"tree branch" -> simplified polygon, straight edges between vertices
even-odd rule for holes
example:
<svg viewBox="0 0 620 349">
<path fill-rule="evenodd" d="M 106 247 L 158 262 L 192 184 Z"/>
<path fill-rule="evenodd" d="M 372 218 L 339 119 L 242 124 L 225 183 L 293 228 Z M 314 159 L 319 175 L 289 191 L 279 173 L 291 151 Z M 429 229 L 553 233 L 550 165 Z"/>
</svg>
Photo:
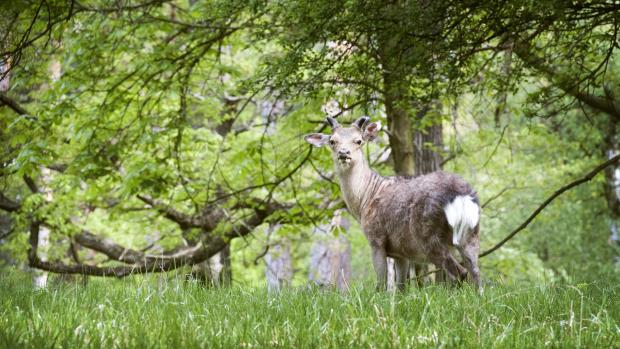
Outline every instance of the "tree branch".
<svg viewBox="0 0 620 349">
<path fill-rule="evenodd" d="M 189 215 L 176 210 L 169 206 L 165 205 L 158 201 L 148 196 L 138 194 L 137 198 L 149 205 L 161 213 L 167 218 L 175 222 L 184 230 L 191 228 L 200 228 L 205 226 L 205 219 L 202 217 Z"/>
<path fill-rule="evenodd" d="M 164 254 L 160 255 L 148 255 L 142 252 L 122 246 L 109 239 L 98 236 L 88 231 L 83 231 L 74 237 L 75 241 L 84 247 L 91 249 L 98 252 L 102 253 L 111 259 L 125 263 L 132 264 L 148 262 L 155 262 L 158 260 L 176 258 L 193 253 L 197 246 L 180 250 L 168 255 Z"/>
<path fill-rule="evenodd" d="M 502 240 L 494 246 L 486 251 L 480 254 L 479 257 L 483 257 L 488 255 L 500 248 L 522 230 L 526 228 L 542 210 L 552 202 L 552 201 L 565 192 L 579 185 L 589 181 L 599 173 L 608 167 L 620 161 L 620 155 L 616 155 L 598 166 L 586 175 L 583 177 L 564 186 L 556 191 L 539 206 L 523 223 Z"/>
<path fill-rule="evenodd" d="M 26 175 L 24 175 L 23 178 L 24 181 L 32 193 L 39 193 L 39 191 L 38 187 L 35 182 L 30 176 Z"/>
<path fill-rule="evenodd" d="M 515 43 L 514 47 L 514 51 L 520 59 L 532 68 L 542 73 L 558 88 L 592 108 L 605 113 L 619 120 L 620 120 L 620 102 L 616 101 L 612 96 L 608 94 L 604 97 L 599 96 L 581 91 L 579 87 L 579 82 L 574 83 L 575 78 L 559 72 L 545 63 L 543 59 L 535 55 L 532 51 L 530 45 L 526 42 L 520 41 Z"/>
<path fill-rule="evenodd" d="M 21 204 L 8 198 L 1 191 L 0 193 L 0 209 L 1 209 L 8 212 L 13 212 L 17 211 L 21 208 Z"/>
<path fill-rule="evenodd" d="M 15 231 L 13 221 L 9 215 L 0 215 L 0 240 L 2 240 L 8 237 L 14 233 L 15 233 Z"/>
<path fill-rule="evenodd" d="M 39 228 L 39 222 L 33 222 L 30 229 L 30 238 L 29 263 L 31 267 L 62 274 L 78 274 L 96 276 L 112 276 L 120 278 L 132 275 L 153 272 L 166 272 L 187 265 L 197 264 L 209 258 L 220 250 L 224 245 L 212 244 L 208 246 L 201 244 L 176 253 L 172 255 L 152 256 L 145 255 L 140 252 L 122 247 L 106 239 L 102 239 L 91 233 L 83 232 L 76 237 L 76 241 L 84 246 L 103 253 L 115 260 L 120 260 L 124 262 L 136 262 L 130 265 L 109 267 L 102 267 L 80 263 L 68 264 L 58 261 L 41 261 L 37 255 Z"/>
<path fill-rule="evenodd" d="M 204 234 L 199 244 L 169 254 L 151 255 L 116 244 L 112 240 L 100 237 L 87 231 L 82 232 L 74 237 L 76 242 L 85 247 L 104 254 L 113 260 L 129 264 L 124 266 L 102 267 L 78 263 L 69 265 L 59 261 L 43 261 L 38 258 L 37 253 L 39 228 L 40 222 L 31 223 L 29 261 L 31 267 L 57 273 L 70 274 L 79 274 L 95 276 L 112 276 L 120 278 L 136 274 L 155 272 L 166 272 L 187 265 L 193 265 L 205 261 L 223 249 L 232 239 L 244 236 L 248 234 L 274 212 L 283 207 L 276 203 L 266 202 L 261 206 L 254 209 L 254 213 L 247 219 L 232 226 L 229 230 L 218 235 L 210 233 Z"/>
<path fill-rule="evenodd" d="M 4 92 L 0 92 L 0 102 L 2 102 L 2 104 L 7 106 L 18 114 L 21 115 L 31 115 L 26 109 L 21 106 L 18 102 L 11 98 L 7 96 Z"/>
<path fill-rule="evenodd" d="M 493 201 L 500 197 L 502 195 L 509 190 L 513 189 L 517 189 L 517 187 L 513 186 L 508 186 L 506 187 L 505 187 L 499 192 L 488 199 L 480 206 L 482 210 L 483 209 L 487 206 Z"/>
</svg>

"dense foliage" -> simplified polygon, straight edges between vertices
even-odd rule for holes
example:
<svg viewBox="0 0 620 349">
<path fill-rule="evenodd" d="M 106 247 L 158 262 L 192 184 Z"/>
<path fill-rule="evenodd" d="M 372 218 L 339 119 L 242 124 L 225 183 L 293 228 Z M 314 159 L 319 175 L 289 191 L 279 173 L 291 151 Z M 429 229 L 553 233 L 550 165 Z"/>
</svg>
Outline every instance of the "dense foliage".
<svg viewBox="0 0 620 349">
<path fill-rule="evenodd" d="M 406 148 L 412 145 L 412 133 L 443 125 L 441 146 L 430 143 L 428 149 L 443 156 L 442 168 L 461 174 L 478 190 L 483 203 L 482 246 L 487 249 L 517 226 L 552 192 L 604 161 L 617 146 L 620 61 L 617 56 L 618 5 L 613 2 L 465 2 L 301 1 L 22 1 L 0 5 L 7 14 L 1 19 L 3 78 L 9 89 L 2 91 L 0 181 L 1 207 L 11 217 L 0 241 L 0 249 L 8 262 L 61 272 L 111 276 L 170 269 L 202 262 L 232 242 L 234 279 L 244 284 L 261 283 L 263 268 L 254 261 L 270 243 L 264 232 L 269 223 L 281 225 L 277 235 L 293 241 L 298 281 L 305 279 L 311 229 L 328 221 L 334 210 L 343 207 L 328 151 L 314 151 L 302 141 L 303 134 L 325 128 L 322 121 L 326 113 L 348 122 L 365 113 L 387 125 L 385 134 L 365 151 L 377 171 L 383 174 L 411 174 L 414 162 Z M 608 245 L 609 227 L 620 218 L 613 196 L 613 171 L 567 193 L 542 212 L 529 227 L 503 248 L 481 261 L 487 279 L 559 281 L 612 268 L 613 249 Z M 355 224 L 348 236 L 353 242 L 354 275 L 365 276 L 369 265 L 364 238 Z M 33 234 L 45 226 L 51 233 L 45 261 L 29 253 Z M 167 258 L 179 255 L 174 261 L 145 254 L 156 244 Z"/>
</svg>

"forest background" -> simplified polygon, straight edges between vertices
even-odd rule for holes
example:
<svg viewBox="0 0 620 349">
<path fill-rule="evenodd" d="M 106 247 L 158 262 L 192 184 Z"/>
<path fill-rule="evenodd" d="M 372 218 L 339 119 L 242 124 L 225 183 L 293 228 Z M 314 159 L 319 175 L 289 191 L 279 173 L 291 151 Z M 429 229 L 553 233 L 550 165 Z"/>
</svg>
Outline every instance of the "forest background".
<svg viewBox="0 0 620 349">
<path fill-rule="evenodd" d="M 327 114 L 345 124 L 365 114 L 385 125 L 381 137 L 363 150 L 375 170 L 384 175 L 419 175 L 441 169 L 460 174 L 478 190 L 482 205 L 481 250 L 488 250 L 510 235 L 505 244 L 480 260 L 486 284 L 517 283 L 525 285 L 590 282 L 617 283 L 620 264 L 620 175 L 619 152 L 620 114 L 619 3 L 612 1 L 212 1 L 182 0 L 100 1 L 20 0 L 1 3 L 0 36 L 0 269 L 4 273 L 32 276 L 35 287 L 49 287 L 49 279 L 62 283 L 95 276 L 122 278 L 156 272 L 163 281 L 167 272 L 204 285 L 281 288 L 314 285 L 348 289 L 350 285 L 373 283 L 369 247 L 357 223 L 346 212 L 328 150 L 312 150 L 302 135 L 326 129 L 324 118 Z"/>
<path fill-rule="evenodd" d="M 143 282 L 158 290 L 163 303 L 140 315 L 157 319 L 162 309 L 191 299 L 236 310 L 264 314 L 266 327 L 249 336 L 237 326 L 230 333 L 233 343 L 293 346 L 317 344 L 340 347 L 350 339 L 401 346 L 448 343 L 527 345 L 545 344 L 602 345 L 618 336 L 618 309 L 607 306 L 617 292 L 620 259 L 620 170 L 619 158 L 620 88 L 619 30 L 620 6 L 616 1 L 222 1 L 174 0 L 107 1 L 16 0 L 0 3 L 0 270 L 3 280 L 3 323 L 0 342 L 8 346 L 46 344 L 51 335 L 58 343 L 126 346 L 201 342 L 201 336 L 217 335 L 221 312 L 206 332 L 168 337 L 170 342 L 157 342 L 155 331 L 145 336 L 120 332 L 110 317 L 78 331 L 77 318 L 56 318 L 53 309 L 72 309 L 66 317 L 108 304 L 120 314 L 121 297 L 142 297 Z M 482 251 L 481 268 L 489 298 L 475 298 L 479 308 L 471 316 L 471 294 L 433 285 L 434 275 L 422 275 L 427 287 L 398 299 L 367 293 L 338 300 L 338 294 L 297 297 L 292 290 L 333 287 L 345 293 L 373 284 L 369 249 L 357 222 L 346 212 L 328 150 L 312 148 L 302 140 L 305 134 L 327 129 L 324 120 L 328 114 L 345 124 L 365 114 L 385 125 L 379 139 L 363 149 L 373 168 L 383 175 L 419 175 L 441 169 L 460 174 L 477 189 L 482 203 L 481 234 Z M 393 328 L 373 320 L 367 325 L 385 336 L 360 337 L 356 322 L 342 331 L 346 318 L 328 331 L 316 321 L 297 323 L 297 330 L 273 325 L 274 321 L 297 321 L 312 303 L 319 318 L 337 306 L 349 307 L 338 315 L 371 320 L 386 312 L 394 316 Z M 291 313 L 281 313 L 259 302 L 262 290 L 287 290 L 281 299 Z M 69 293 L 57 300 L 56 295 L 70 285 L 85 288 L 85 308 Z M 416 317 L 432 319 L 412 337 L 407 324 Z M 192 330 L 191 309 L 174 308 L 181 324 L 188 321 Z M 399 313 L 400 307 L 425 298 L 424 308 Z M 36 319 L 20 311 L 25 307 L 40 320 L 41 331 L 26 331 Z M 479 329 L 477 338 L 468 335 L 464 314 Z M 493 306 L 514 309 L 516 317 L 501 317 Z M 573 331 L 574 307 L 580 301 L 579 332 Z M 457 306 L 448 316 L 441 308 Z M 176 286 L 174 295 L 161 285 Z M 442 331 L 457 333 L 447 340 Z M 502 342 L 510 332 L 513 343 Z"/>
</svg>

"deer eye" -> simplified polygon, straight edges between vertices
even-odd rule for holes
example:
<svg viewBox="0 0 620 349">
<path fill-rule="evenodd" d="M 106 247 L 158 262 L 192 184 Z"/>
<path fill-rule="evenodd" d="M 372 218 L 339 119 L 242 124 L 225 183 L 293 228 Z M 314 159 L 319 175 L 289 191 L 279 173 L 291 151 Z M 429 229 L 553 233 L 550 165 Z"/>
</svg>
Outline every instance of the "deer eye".
<svg viewBox="0 0 620 349">
<path fill-rule="evenodd" d="M 361 145 L 362 144 L 362 140 L 359 139 L 354 142 L 358 145 Z"/>
<path fill-rule="evenodd" d="M 336 144 L 335 140 L 331 140 L 330 139 L 329 144 L 333 146 L 334 145 Z"/>
</svg>

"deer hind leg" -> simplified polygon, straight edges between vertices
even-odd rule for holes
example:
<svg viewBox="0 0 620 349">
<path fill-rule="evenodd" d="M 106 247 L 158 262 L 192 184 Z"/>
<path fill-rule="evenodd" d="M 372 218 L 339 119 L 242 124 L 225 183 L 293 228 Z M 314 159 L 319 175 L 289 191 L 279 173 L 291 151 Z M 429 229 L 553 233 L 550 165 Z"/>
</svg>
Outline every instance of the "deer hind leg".
<svg viewBox="0 0 620 349">
<path fill-rule="evenodd" d="M 445 246 L 440 246 L 442 247 L 437 247 L 430 252 L 428 256 L 429 260 L 438 267 L 445 271 L 445 273 L 450 283 L 455 283 L 463 281 L 467 275 L 467 271 L 462 267 Z"/>
<path fill-rule="evenodd" d="M 423 288 L 426 277 L 425 275 L 428 273 L 428 269 L 427 264 L 418 263 L 414 263 L 414 266 L 413 266 L 415 274 L 415 281 L 418 287 L 419 288 Z"/>
<path fill-rule="evenodd" d="M 405 258 L 395 258 L 394 260 L 396 279 L 396 286 L 400 291 L 404 291 L 409 278 L 408 279 L 409 269 L 409 261 Z"/>
<path fill-rule="evenodd" d="M 468 271 L 471 276 L 471 279 L 478 289 L 482 292 L 482 287 L 480 277 L 480 272 L 478 264 L 479 246 L 479 237 L 477 233 L 472 235 L 470 239 L 465 246 L 461 247 L 457 247 L 461 256 L 463 260 L 463 264 Z"/>
</svg>

